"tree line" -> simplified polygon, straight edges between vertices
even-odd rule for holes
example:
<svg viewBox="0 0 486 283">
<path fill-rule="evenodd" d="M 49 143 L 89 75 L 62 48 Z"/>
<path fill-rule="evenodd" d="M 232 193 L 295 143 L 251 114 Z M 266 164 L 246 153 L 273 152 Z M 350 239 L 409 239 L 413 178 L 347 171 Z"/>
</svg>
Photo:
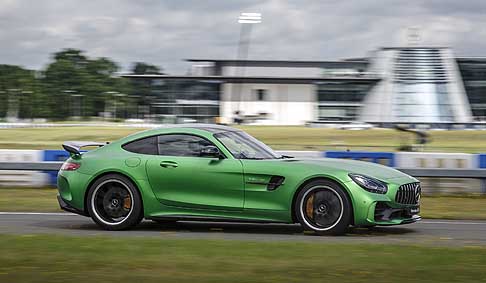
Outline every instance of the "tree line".
<svg viewBox="0 0 486 283">
<path fill-rule="evenodd" d="M 51 62 L 42 70 L 30 70 L 14 65 L 0 65 L 0 119 L 7 117 L 16 117 L 23 119 L 43 118 L 51 120 L 66 120 L 73 116 L 83 118 L 102 116 L 116 118 L 137 118 L 148 112 L 149 102 L 151 92 L 150 81 L 144 80 L 132 80 L 120 77 L 115 74 L 120 71 L 120 66 L 108 58 L 88 58 L 83 51 L 75 49 L 66 49 L 53 54 Z M 161 74 L 162 70 L 156 66 L 141 62 L 135 62 L 132 67 L 131 72 L 135 74 Z"/>
</svg>

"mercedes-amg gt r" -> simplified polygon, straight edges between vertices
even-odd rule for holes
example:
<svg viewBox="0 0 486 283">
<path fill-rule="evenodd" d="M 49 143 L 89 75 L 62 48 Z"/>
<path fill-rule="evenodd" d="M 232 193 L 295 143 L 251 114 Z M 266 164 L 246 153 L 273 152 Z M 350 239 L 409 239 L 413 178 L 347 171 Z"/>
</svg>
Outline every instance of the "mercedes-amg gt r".
<svg viewBox="0 0 486 283">
<path fill-rule="evenodd" d="M 319 234 L 343 234 L 349 225 L 360 226 L 391 225 L 411 223 L 420 219 L 420 183 L 414 178 L 392 168 L 368 162 L 336 159 L 308 159 L 294 158 L 277 153 L 261 142 L 241 130 L 224 126 L 196 124 L 171 126 L 139 132 L 111 143 L 83 142 L 65 142 L 62 147 L 70 153 L 70 158 L 63 164 L 58 177 L 59 202 L 62 209 L 90 217 L 103 228 L 110 230 L 126 229 L 137 225 L 143 218 L 165 223 L 169 221 L 190 220 L 300 223 L 305 230 L 312 230 Z M 98 148 L 85 152 L 79 151 L 84 146 L 93 146 Z"/>
</svg>

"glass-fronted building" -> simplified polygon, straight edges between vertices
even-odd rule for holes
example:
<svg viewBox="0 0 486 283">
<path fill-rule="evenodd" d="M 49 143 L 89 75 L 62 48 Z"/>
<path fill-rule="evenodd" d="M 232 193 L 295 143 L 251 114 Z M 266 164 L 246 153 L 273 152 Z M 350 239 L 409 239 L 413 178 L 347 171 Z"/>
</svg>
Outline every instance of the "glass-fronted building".
<svg viewBox="0 0 486 283">
<path fill-rule="evenodd" d="M 151 115 L 160 121 L 167 122 L 188 121 L 213 122 L 214 118 L 219 116 L 220 82 L 210 82 L 187 79 L 154 79 L 152 84 L 153 86 L 152 92 Z"/>
<path fill-rule="evenodd" d="M 486 121 L 486 57 L 482 58 L 457 58 L 457 60 L 467 96 L 470 104 L 473 117 L 477 121 Z"/>
<path fill-rule="evenodd" d="M 375 83 L 376 82 L 363 81 L 365 82 L 338 82 L 322 83 L 317 85 L 317 96 L 318 106 L 317 121 L 353 121 L 358 119 L 363 100 L 366 95 Z"/>
<path fill-rule="evenodd" d="M 377 49 L 370 57 L 335 61 L 244 60 L 228 60 L 194 59 L 186 60 L 192 64 L 190 74 L 183 76 L 159 75 L 127 75 L 134 79 L 152 79 L 153 97 L 151 114 L 164 120 L 232 123 L 236 120 L 242 120 L 247 123 L 274 125 L 299 125 L 307 123 L 343 123 L 357 120 L 376 124 L 421 123 L 434 125 L 452 123 L 469 123 L 486 119 L 486 58 L 455 58 L 451 49 L 442 47 L 396 47 Z"/>
<path fill-rule="evenodd" d="M 374 123 L 426 123 L 430 124 L 451 123 L 468 123 L 472 121 L 471 111 L 456 60 L 453 56 L 451 50 L 447 48 L 431 47 L 409 47 L 405 48 L 383 48 L 376 51 L 371 59 L 370 69 L 379 74 L 381 81 L 365 97 L 360 119 L 366 121 Z"/>
</svg>

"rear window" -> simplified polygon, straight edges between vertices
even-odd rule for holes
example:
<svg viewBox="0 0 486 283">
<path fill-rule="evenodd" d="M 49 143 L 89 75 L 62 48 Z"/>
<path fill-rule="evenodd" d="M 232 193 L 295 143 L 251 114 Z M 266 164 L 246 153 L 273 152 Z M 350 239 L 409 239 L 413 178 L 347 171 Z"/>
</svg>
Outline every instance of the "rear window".
<svg viewBox="0 0 486 283">
<path fill-rule="evenodd" d="M 156 155 L 158 154 L 157 150 L 157 138 L 158 137 L 154 136 L 153 137 L 149 137 L 133 141 L 126 144 L 122 146 L 122 148 L 130 152 L 142 154 Z"/>
</svg>

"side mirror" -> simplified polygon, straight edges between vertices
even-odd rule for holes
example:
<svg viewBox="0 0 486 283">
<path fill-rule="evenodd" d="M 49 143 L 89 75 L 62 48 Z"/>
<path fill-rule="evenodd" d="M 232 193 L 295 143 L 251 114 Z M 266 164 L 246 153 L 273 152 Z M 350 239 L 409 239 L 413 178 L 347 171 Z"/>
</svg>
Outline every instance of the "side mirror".
<svg viewBox="0 0 486 283">
<path fill-rule="evenodd" d="M 208 145 L 210 146 L 206 146 L 201 149 L 200 154 L 201 157 L 209 157 L 218 158 L 222 158 L 222 155 L 219 150 L 216 146 Z"/>
</svg>

